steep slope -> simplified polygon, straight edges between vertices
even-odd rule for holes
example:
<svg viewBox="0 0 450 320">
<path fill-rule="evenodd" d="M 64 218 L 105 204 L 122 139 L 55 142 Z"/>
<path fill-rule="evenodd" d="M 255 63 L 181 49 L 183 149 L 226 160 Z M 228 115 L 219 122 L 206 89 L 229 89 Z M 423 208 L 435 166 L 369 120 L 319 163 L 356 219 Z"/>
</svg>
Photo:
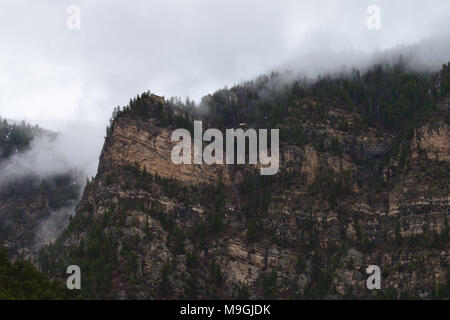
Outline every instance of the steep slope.
<svg viewBox="0 0 450 320">
<path fill-rule="evenodd" d="M 103 148 L 97 175 L 86 187 L 75 217 L 60 238 L 43 252 L 40 259 L 42 269 L 55 276 L 63 276 L 67 264 L 78 264 L 82 269 L 84 293 L 90 297 L 127 299 L 168 298 L 406 298 L 441 298 L 449 295 L 448 269 L 449 259 L 449 150 L 448 93 L 445 85 L 447 68 L 438 76 L 411 73 L 397 66 L 392 69 L 377 66 L 363 75 L 356 73 L 349 78 L 326 78 L 311 84 L 301 82 L 285 83 L 275 74 L 205 97 L 198 112 L 190 106 L 146 93 L 133 100 L 122 110 L 115 110 Z M 205 127 L 236 128 L 243 123 L 252 128 L 281 128 L 280 172 L 275 176 L 260 176 L 257 169 L 249 165 L 174 165 L 169 155 L 173 146 L 169 134 L 176 128 L 192 128 L 193 118 L 203 119 Z M 366 268 L 374 263 L 382 269 L 382 291 L 369 291 L 365 286 Z"/>
</svg>

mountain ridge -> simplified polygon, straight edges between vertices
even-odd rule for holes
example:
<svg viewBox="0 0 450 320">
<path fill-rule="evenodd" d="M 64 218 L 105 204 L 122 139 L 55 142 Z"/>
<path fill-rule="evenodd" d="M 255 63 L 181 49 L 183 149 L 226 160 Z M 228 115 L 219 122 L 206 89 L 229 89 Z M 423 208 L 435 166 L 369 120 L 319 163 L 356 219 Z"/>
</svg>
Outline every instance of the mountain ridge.
<svg viewBox="0 0 450 320">
<path fill-rule="evenodd" d="M 126 299 L 170 298 L 322 298 L 331 299 L 354 298 L 442 298 L 448 296 L 449 237 L 448 232 L 449 200 L 448 186 L 449 166 L 449 128 L 448 119 L 449 69 L 446 65 L 438 75 L 431 75 L 409 72 L 400 66 L 389 67 L 375 66 L 365 74 L 354 73 L 348 78 L 325 78 L 305 86 L 300 81 L 274 88 L 276 74 L 206 96 L 197 110 L 190 104 L 145 93 L 131 100 L 128 106 L 114 111 L 100 158 L 98 173 L 86 186 L 74 218 L 55 244 L 45 248 L 40 257 L 41 270 L 57 277 L 63 277 L 64 265 L 79 264 L 84 278 L 83 293 L 90 297 Z M 170 159 L 170 131 L 182 127 L 192 131 L 193 119 L 204 120 L 205 127 L 236 128 L 242 123 L 255 128 L 281 128 L 280 173 L 274 177 L 261 177 L 251 165 L 237 166 L 174 165 Z M 366 269 L 371 264 L 380 265 L 383 276 L 383 290 L 371 291 L 365 287 Z"/>
</svg>

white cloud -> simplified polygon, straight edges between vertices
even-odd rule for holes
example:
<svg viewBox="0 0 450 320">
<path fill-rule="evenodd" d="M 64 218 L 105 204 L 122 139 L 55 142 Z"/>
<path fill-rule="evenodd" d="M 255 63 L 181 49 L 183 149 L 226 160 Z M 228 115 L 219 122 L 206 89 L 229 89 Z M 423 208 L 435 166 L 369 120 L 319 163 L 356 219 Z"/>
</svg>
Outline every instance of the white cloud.
<svg viewBox="0 0 450 320">
<path fill-rule="evenodd" d="M 97 169 L 98 157 L 102 144 L 102 139 L 93 140 L 93 137 L 100 136 L 99 128 L 88 124 L 72 123 L 66 123 L 66 133 L 59 133 L 57 136 L 45 134 L 37 136 L 31 141 L 29 149 L 25 152 L 17 153 L 0 163 L 0 184 L 25 177 L 33 176 L 41 179 L 72 172 L 76 178 L 81 180 L 75 182 L 83 184 L 86 177 L 95 175 Z"/>
</svg>

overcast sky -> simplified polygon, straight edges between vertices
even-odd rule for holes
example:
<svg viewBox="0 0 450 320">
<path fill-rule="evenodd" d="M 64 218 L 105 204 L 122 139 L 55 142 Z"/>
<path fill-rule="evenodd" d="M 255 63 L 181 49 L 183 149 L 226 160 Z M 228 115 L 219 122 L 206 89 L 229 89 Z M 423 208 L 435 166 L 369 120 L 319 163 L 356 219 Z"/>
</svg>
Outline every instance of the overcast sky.
<svg viewBox="0 0 450 320">
<path fill-rule="evenodd" d="M 94 124 L 103 130 L 114 106 L 126 104 L 130 97 L 147 90 L 166 96 L 189 96 L 197 101 L 202 96 L 226 85 L 230 86 L 274 69 L 296 69 L 307 73 L 324 72 L 338 65 L 358 65 L 371 53 L 400 46 L 427 43 L 435 38 L 445 37 L 450 29 L 450 0 L 421 1 L 405 0 L 368 1 L 356 0 L 323 1 L 209 0 L 120 1 L 106 0 L 65 1 L 43 0 L 0 0 L 0 116 L 19 120 L 25 119 L 49 128 L 63 131 L 68 128 L 67 122 Z M 447 37 L 445 41 L 433 42 L 433 58 L 423 56 L 423 60 L 437 66 L 445 59 L 450 60 L 449 41 Z M 381 9 L 380 30 L 372 30 L 367 27 L 367 8 L 374 3 Z M 67 7 L 73 4 L 80 7 L 80 30 L 70 30 L 67 25 Z"/>
</svg>

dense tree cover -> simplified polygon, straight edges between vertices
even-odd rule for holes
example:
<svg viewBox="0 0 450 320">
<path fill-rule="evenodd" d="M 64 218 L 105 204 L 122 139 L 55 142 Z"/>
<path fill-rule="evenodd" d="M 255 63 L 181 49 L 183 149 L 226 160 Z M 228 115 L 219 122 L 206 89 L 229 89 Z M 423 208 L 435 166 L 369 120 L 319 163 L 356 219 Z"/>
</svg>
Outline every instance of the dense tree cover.
<svg viewBox="0 0 450 320">
<path fill-rule="evenodd" d="M 243 182 L 240 186 L 240 192 L 242 196 L 242 211 L 246 219 L 247 235 L 246 233 L 247 241 L 250 243 L 257 241 L 268 231 L 263 228 L 262 219 L 266 214 L 271 198 L 271 194 L 277 187 L 276 178 L 269 176 L 261 176 L 257 170 L 254 170 L 246 175 Z"/>
<path fill-rule="evenodd" d="M 322 197 L 327 200 L 331 208 L 335 208 L 337 204 L 337 199 L 340 197 L 344 197 L 352 194 L 350 183 L 351 179 L 350 177 L 350 173 L 345 171 L 340 173 L 339 175 L 335 174 L 334 171 L 328 168 L 322 168 L 319 172 L 313 184 L 309 187 L 309 191 L 312 196 L 318 197 Z M 323 192 L 324 188 L 328 189 L 326 193 Z"/>
<path fill-rule="evenodd" d="M 347 76 L 335 79 L 328 77 L 319 80 L 311 87 L 311 91 L 320 103 L 327 105 L 342 105 L 360 112 L 366 125 L 387 130 L 398 131 L 405 127 L 413 126 L 431 111 L 435 104 L 437 95 L 433 86 L 433 74 L 408 71 L 404 65 L 387 66 L 376 65 L 362 75 L 356 71 Z"/>
<path fill-rule="evenodd" d="M 293 81 L 285 81 L 286 75 L 277 73 L 273 73 L 231 88 L 219 90 L 214 93 L 203 98 L 199 106 L 201 113 L 208 114 L 207 119 L 217 127 L 234 127 L 243 122 L 255 124 L 259 126 L 267 125 L 272 128 L 275 124 L 281 124 L 288 116 L 292 116 L 294 112 L 292 108 L 299 99 L 306 97 L 311 97 L 318 103 L 316 111 L 317 121 L 322 119 L 325 109 L 332 107 L 342 107 L 347 110 L 359 112 L 362 116 L 364 125 L 386 130 L 399 131 L 414 126 L 431 112 L 439 95 L 435 86 L 436 75 L 430 73 L 409 71 L 404 64 L 400 63 L 396 65 L 375 65 L 362 74 L 356 69 L 348 74 L 320 77 L 315 81 L 302 79 Z M 443 72 L 441 88 L 442 93 L 448 92 L 448 72 Z M 303 116 L 299 115 L 300 121 Z"/>
<path fill-rule="evenodd" d="M 27 177 L 17 180 L 10 181 L 0 188 L 0 200 L 6 200 L 9 198 L 13 198 L 20 199 L 26 203 L 30 199 L 34 199 L 38 197 L 44 197 L 47 199 L 49 207 L 56 209 L 67 205 L 67 201 L 76 199 L 78 197 L 80 186 L 76 181 L 76 172 L 72 173 L 62 174 L 45 179 L 39 179 L 35 177 Z"/>
<path fill-rule="evenodd" d="M 440 89 L 440 93 L 441 97 L 444 97 L 450 95 L 450 61 L 448 64 L 444 64 L 442 70 L 441 74 Z"/>
<path fill-rule="evenodd" d="M 68 252 L 59 241 L 45 249 L 39 257 L 39 264 L 43 272 L 61 277 L 65 277 L 65 271 L 68 265 L 74 264 L 79 266 L 82 271 L 82 283 L 81 294 L 86 297 L 109 298 L 113 298 L 112 286 L 113 272 L 118 267 L 117 244 L 112 236 L 104 233 L 104 229 L 111 224 L 112 210 L 103 215 L 102 219 L 97 220 L 93 218 L 92 214 L 84 218 L 83 225 L 87 224 L 91 226 L 85 239 L 81 240 L 78 246 L 73 248 Z M 60 254 L 58 259 L 55 260 L 55 252 Z M 133 253 L 129 249 L 124 252 Z"/>
<path fill-rule="evenodd" d="M 9 261 L 7 251 L 0 247 L 0 299 L 12 299 L 10 300 L 23 299 L 27 300 L 36 299 L 46 300 L 61 299 L 74 299 L 76 296 L 73 291 L 68 290 L 64 283 L 56 280 L 51 280 L 47 278 L 47 276 L 40 272 L 28 261 L 18 260 L 14 262 Z"/>
<path fill-rule="evenodd" d="M 43 130 L 36 126 L 32 126 L 28 124 L 23 121 L 19 124 L 11 124 L 6 121 L 7 120 L 0 117 L 0 160 L 8 157 L 15 153 L 24 151 L 28 148 L 31 141 L 36 135 L 43 133 Z"/>
<path fill-rule="evenodd" d="M 205 115 L 207 121 L 213 126 L 221 129 L 226 128 L 238 127 L 242 123 L 252 124 L 253 127 L 272 127 L 282 119 L 287 116 L 289 108 L 293 100 L 295 92 L 291 83 L 285 81 L 282 74 L 277 73 L 273 73 L 269 76 L 264 76 L 260 77 L 254 81 L 245 82 L 244 84 L 234 86 L 230 89 L 222 89 L 217 91 L 213 94 L 204 97 L 199 106 L 200 113 Z"/>
<path fill-rule="evenodd" d="M 173 125 L 177 128 L 186 128 L 193 132 L 193 121 L 191 117 L 196 114 L 195 104 L 188 99 L 184 105 L 180 99 L 172 98 L 167 102 L 170 107 L 166 108 L 163 107 L 162 98 L 154 95 L 149 92 L 145 92 L 128 101 L 130 103 L 122 108 L 119 106 L 114 109 L 110 122 L 107 128 L 107 135 L 111 133 L 115 120 L 119 117 L 123 115 L 133 116 L 142 119 L 147 119 L 151 117 L 159 120 L 161 126 Z"/>
<path fill-rule="evenodd" d="M 448 272 L 445 279 L 445 280 L 439 283 L 438 284 L 438 285 L 433 288 L 432 299 L 437 300 L 444 300 L 442 299 L 448 300 L 450 297 L 450 276 Z"/>
</svg>

